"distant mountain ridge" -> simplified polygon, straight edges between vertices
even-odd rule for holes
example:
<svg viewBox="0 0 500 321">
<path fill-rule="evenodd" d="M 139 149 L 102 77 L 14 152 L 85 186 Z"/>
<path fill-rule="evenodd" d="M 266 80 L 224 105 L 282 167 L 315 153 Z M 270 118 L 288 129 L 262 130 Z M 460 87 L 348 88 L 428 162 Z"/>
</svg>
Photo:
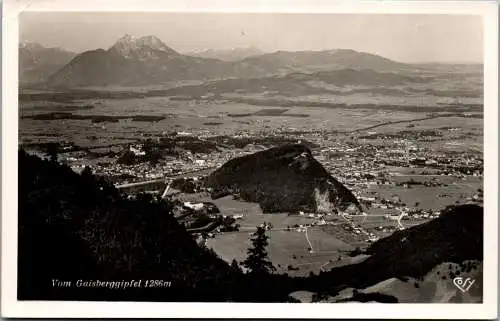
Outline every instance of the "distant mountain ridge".
<svg viewBox="0 0 500 321">
<path fill-rule="evenodd" d="M 206 58 L 218 59 L 224 61 L 237 61 L 245 59 L 250 57 L 257 56 L 264 54 L 264 52 L 257 48 L 253 47 L 246 47 L 248 48 L 243 48 L 221 49 L 218 50 L 214 49 L 209 49 L 204 51 L 198 52 L 194 52 L 186 53 L 186 55 L 197 57 Z"/>
<path fill-rule="evenodd" d="M 138 38 L 128 35 L 119 38 L 108 50 L 100 49 L 88 51 L 78 55 L 65 66 L 50 76 L 47 82 L 48 86 L 64 86 L 68 87 L 110 85 L 150 85 L 183 80 L 213 80 L 229 78 L 253 78 L 274 75 L 281 75 L 296 72 L 313 72 L 329 70 L 347 69 L 383 71 L 395 71 L 411 68 L 411 65 L 397 62 L 377 55 L 346 49 L 342 49 L 318 51 L 298 51 L 294 52 L 282 51 L 248 56 L 244 59 L 235 61 L 228 57 L 222 58 L 230 61 L 211 58 L 219 55 L 214 51 L 210 51 L 200 54 L 196 57 L 179 53 L 154 36 L 147 36 Z M 249 50 L 243 49 L 239 51 L 234 49 L 231 54 L 244 56 L 249 54 Z M 249 48 L 250 52 L 258 53 L 253 49 Z"/>
<path fill-rule="evenodd" d="M 369 69 L 377 71 L 392 71 L 403 68 L 408 68 L 409 65 L 393 61 L 389 59 L 376 55 L 357 51 L 349 49 L 336 49 L 334 50 L 312 51 L 281 51 L 248 58 L 242 61 L 243 64 L 247 64 L 255 66 L 269 73 L 287 73 L 292 71 L 303 72 L 310 72 L 340 69 Z"/>
<path fill-rule="evenodd" d="M 378 72 L 368 69 L 363 70 L 347 69 L 339 69 L 341 70 L 324 71 L 309 73 L 296 72 L 287 74 L 283 76 L 274 76 L 246 79 L 227 79 L 201 84 L 179 86 L 174 88 L 168 89 L 162 92 L 168 96 L 183 96 L 198 99 L 203 96 L 213 95 L 218 96 L 225 94 L 237 92 L 251 93 L 251 94 L 271 92 L 285 96 L 300 95 L 329 94 L 335 93 L 339 95 L 344 93 L 326 88 L 329 86 L 341 87 L 351 85 L 372 86 L 376 85 L 383 86 L 393 86 L 397 84 L 418 83 L 424 83 L 426 79 L 415 76 L 407 76 L 402 74 L 387 72 Z M 398 92 L 397 90 L 386 89 L 385 93 Z M 366 91 L 366 89 L 358 89 L 351 92 L 361 92 Z"/>
<path fill-rule="evenodd" d="M 60 48 L 47 48 L 38 43 L 24 41 L 19 44 L 19 81 L 21 84 L 26 83 L 39 83 L 44 81 L 51 75 L 71 61 L 77 54 Z"/>
</svg>

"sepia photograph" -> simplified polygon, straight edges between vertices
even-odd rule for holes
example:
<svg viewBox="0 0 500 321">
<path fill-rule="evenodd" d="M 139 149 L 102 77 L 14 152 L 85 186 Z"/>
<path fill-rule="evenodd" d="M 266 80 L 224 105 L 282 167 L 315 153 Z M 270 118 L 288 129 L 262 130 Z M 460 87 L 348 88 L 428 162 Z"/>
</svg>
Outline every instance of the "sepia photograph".
<svg viewBox="0 0 500 321">
<path fill-rule="evenodd" d="M 5 117 L 2 137 L 16 144 L 9 152 L 16 166 L 3 168 L 2 190 L 15 188 L 15 197 L 1 207 L 16 221 L 7 227 L 14 239 L 13 301 L 121 303 L 285 303 L 289 306 L 332 307 L 364 302 L 363 308 L 382 304 L 453 304 L 447 308 L 485 304 L 486 286 L 496 286 L 496 231 L 486 239 L 487 215 L 496 223 L 497 176 L 485 182 L 485 167 L 498 167 L 485 154 L 487 140 L 496 142 L 498 103 L 487 106 L 485 15 L 472 13 L 358 12 L 285 12 L 73 11 L 27 10 L 17 14 L 16 68 L 14 107 L 17 130 L 5 138 Z M 6 169 L 18 183 L 6 184 Z M 490 148 L 496 158 L 497 145 Z"/>
</svg>

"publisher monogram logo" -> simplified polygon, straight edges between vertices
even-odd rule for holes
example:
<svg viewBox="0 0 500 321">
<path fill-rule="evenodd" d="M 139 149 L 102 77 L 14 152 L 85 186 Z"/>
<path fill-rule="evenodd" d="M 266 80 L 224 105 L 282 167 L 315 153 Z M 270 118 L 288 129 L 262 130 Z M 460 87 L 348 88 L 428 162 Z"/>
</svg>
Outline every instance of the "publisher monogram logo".
<svg viewBox="0 0 500 321">
<path fill-rule="evenodd" d="M 453 281 L 454 285 L 464 293 L 468 291 L 471 287 L 475 281 L 474 279 L 470 278 L 463 279 L 462 277 L 457 277 L 453 279 Z"/>
</svg>

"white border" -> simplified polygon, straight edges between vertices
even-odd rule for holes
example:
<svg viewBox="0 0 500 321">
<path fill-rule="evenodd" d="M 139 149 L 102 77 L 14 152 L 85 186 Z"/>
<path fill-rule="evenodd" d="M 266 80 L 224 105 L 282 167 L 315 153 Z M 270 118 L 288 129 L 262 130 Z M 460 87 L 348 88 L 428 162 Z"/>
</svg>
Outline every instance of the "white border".
<svg viewBox="0 0 500 321">
<path fill-rule="evenodd" d="M 497 275 L 498 249 L 497 245 L 498 147 L 498 11 L 497 2 L 470 1 L 466 2 L 450 1 L 373 2 L 313 0 L 268 1 L 262 0 L 211 0 L 163 0 L 86 0 L 5 0 L 3 4 L 3 29 L 2 76 L 3 81 L 2 112 L 2 236 L 1 305 L 3 317 L 45 318 L 51 317 L 140 318 L 160 317 L 185 318 L 376 318 L 399 319 L 403 318 L 464 319 L 493 319 L 497 317 Z M 478 304 L 366 304 L 360 307 L 361 303 L 339 304 L 296 304 L 194 303 L 82 302 L 16 301 L 17 275 L 17 164 L 18 136 L 17 84 L 18 74 L 18 14 L 23 11 L 123 11 L 218 12 L 360 13 L 478 14 L 484 17 L 485 118 L 484 129 L 484 153 L 485 169 L 484 173 L 485 207 L 484 303 Z"/>
</svg>

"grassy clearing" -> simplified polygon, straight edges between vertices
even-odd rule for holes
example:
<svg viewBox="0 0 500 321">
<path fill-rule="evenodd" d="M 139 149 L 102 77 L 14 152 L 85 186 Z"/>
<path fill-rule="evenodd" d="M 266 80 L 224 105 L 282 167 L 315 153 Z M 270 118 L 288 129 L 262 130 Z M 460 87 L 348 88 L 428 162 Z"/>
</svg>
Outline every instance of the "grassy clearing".
<svg viewBox="0 0 500 321">
<path fill-rule="evenodd" d="M 250 245 L 250 234 L 255 230 L 255 226 L 265 222 L 272 223 L 273 229 L 268 232 L 270 238 L 268 251 L 272 262 L 278 268 L 278 272 L 285 272 L 291 275 L 307 275 L 311 272 L 318 273 L 322 265 L 330 260 L 336 260 L 341 253 L 351 250 L 352 246 L 325 233 L 318 227 L 308 228 L 308 237 L 313 249 L 312 254 L 304 232 L 299 232 L 293 227 L 288 232 L 287 227 L 310 224 L 314 220 L 300 216 L 291 216 L 287 214 L 263 214 L 258 204 L 242 202 L 227 197 L 214 201 L 224 215 L 239 214 L 245 216 L 240 220 L 241 228 L 239 232 L 230 232 L 217 235 L 212 239 L 208 239 L 207 246 L 214 249 L 219 256 L 230 263 L 234 259 L 241 261 L 246 257 L 246 251 Z"/>
</svg>

